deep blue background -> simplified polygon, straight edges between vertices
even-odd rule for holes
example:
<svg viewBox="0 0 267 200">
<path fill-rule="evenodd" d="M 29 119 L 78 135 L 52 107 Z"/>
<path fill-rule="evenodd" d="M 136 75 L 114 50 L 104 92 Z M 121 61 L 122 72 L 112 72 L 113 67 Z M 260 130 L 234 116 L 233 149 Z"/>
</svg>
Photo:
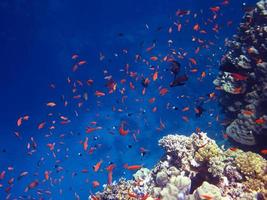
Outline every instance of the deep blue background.
<svg viewBox="0 0 267 200">
<path fill-rule="evenodd" d="M 192 55 L 195 47 L 191 41 L 192 35 L 196 35 L 191 28 L 195 23 L 200 23 L 212 16 L 209 7 L 219 5 L 221 1 L 206 0 L 202 1 L 195 0 L 179 1 L 168 0 L 164 1 L 157 0 L 135 1 L 130 0 L 104 1 L 90 1 L 50 0 L 46 1 L 2 0 L 0 4 L 0 17 L 1 21 L 0 34 L 0 58 L 1 62 L 0 81 L 0 114 L 0 171 L 7 170 L 7 166 L 14 166 L 15 170 L 7 173 L 5 180 L 1 181 L 4 187 L 0 189 L 0 198 L 3 199 L 8 194 L 3 191 L 8 186 L 7 182 L 8 178 L 15 177 L 22 171 L 29 171 L 29 175 L 19 181 L 15 180 L 11 190 L 12 198 L 22 195 L 32 195 L 36 197 L 36 191 L 25 194 L 23 192 L 28 183 L 35 179 L 43 180 L 43 171 L 52 170 L 51 178 L 65 177 L 61 184 L 57 184 L 41 183 L 38 188 L 52 190 L 52 199 L 73 199 L 75 191 L 84 200 L 93 190 L 90 182 L 97 179 L 102 184 L 106 183 L 106 167 L 109 161 L 118 165 L 114 174 L 115 179 L 122 176 L 124 171 L 122 165 L 127 162 L 131 164 L 143 164 L 147 167 L 152 167 L 160 157 L 161 152 L 157 145 L 157 140 L 167 133 L 176 132 L 189 135 L 197 127 L 207 131 L 211 137 L 221 139 L 221 127 L 214 119 L 219 111 L 216 101 L 209 102 L 205 107 L 206 111 L 201 118 L 195 118 L 193 108 L 196 99 L 200 96 L 204 96 L 213 91 L 212 81 L 216 74 L 219 60 L 223 52 L 223 42 L 226 37 L 230 37 L 235 32 L 244 10 L 242 3 L 247 2 L 247 5 L 253 5 L 256 1 L 231 1 L 229 6 L 222 8 L 218 22 L 221 28 L 219 33 L 209 32 L 206 39 L 216 42 L 214 46 L 198 55 L 193 55 L 198 60 L 200 72 L 204 70 L 211 73 L 203 82 L 196 81 L 199 74 L 193 74 L 186 86 L 172 89 L 172 93 L 163 98 L 157 96 L 156 104 L 160 110 L 154 114 L 149 110 L 153 107 L 146 102 L 149 98 L 158 95 L 157 88 L 161 85 L 167 86 L 171 79 L 170 75 L 162 72 L 163 80 L 157 84 L 149 86 L 146 97 L 142 97 L 140 84 L 135 83 L 139 92 L 127 89 L 127 99 L 128 111 L 121 114 L 111 112 L 111 106 L 116 104 L 116 99 L 120 99 L 120 95 L 116 93 L 101 99 L 103 106 L 95 108 L 95 98 L 92 94 L 96 89 L 104 90 L 103 70 L 108 68 L 110 73 L 118 80 L 125 78 L 119 71 L 126 63 L 132 64 L 135 71 L 148 75 L 151 71 L 140 65 L 134 66 L 133 58 L 136 53 L 141 53 L 147 60 L 151 55 L 168 54 L 167 40 L 172 39 L 177 47 L 185 48 Z M 60 102 L 60 95 L 70 95 L 71 91 L 65 80 L 69 76 L 73 79 L 85 80 L 92 77 L 95 81 L 94 89 L 80 89 L 88 92 L 90 101 L 85 106 L 91 111 L 85 112 L 85 107 L 79 111 L 79 118 L 74 118 L 74 106 L 67 109 L 59 106 L 54 109 L 53 113 L 60 113 L 70 117 L 73 122 L 67 127 L 59 127 L 53 132 L 55 137 L 45 138 L 48 130 L 37 131 L 37 124 L 43 120 L 47 120 L 47 113 L 51 111 L 44 104 L 49 101 Z M 178 9 L 189 9 L 194 13 L 203 10 L 203 14 L 194 19 L 191 14 L 189 25 L 183 27 L 181 33 L 168 34 L 167 30 L 177 19 L 174 12 Z M 122 138 L 116 132 L 115 136 L 107 133 L 113 126 L 118 127 L 121 120 L 127 120 L 130 129 L 140 129 L 139 143 L 135 143 L 130 135 Z M 87 136 L 89 137 L 89 146 L 102 143 L 102 148 L 91 156 L 86 155 L 78 156 L 78 152 L 83 152 L 80 142 Z M 73 63 L 71 57 L 72 53 L 77 53 L 89 63 L 75 74 L 70 71 Z M 167 102 L 182 108 L 189 105 L 192 109 L 187 115 L 190 119 L 189 123 L 185 123 L 181 118 L 184 113 L 164 109 Z M 89 122 L 96 120 L 105 128 L 95 135 L 85 135 L 84 131 Z M 60 150 L 56 159 L 52 157 L 46 146 L 47 142 L 58 142 L 63 140 L 65 144 L 56 148 Z M 32 135 L 38 143 L 38 151 L 32 156 L 28 156 L 26 146 Z M 21 129 L 15 128 L 18 117 L 26 114 L 30 115 L 30 121 L 25 123 Z M 92 167 L 100 158 L 104 160 L 102 173 L 96 174 L 91 172 Z M 151 46 L 153 40 L 157 40 L 157 47 L 152 54 L 144 52 L 146 47 Z M 64 167 L 64 171 L 59 173 L 54 172 L 55 159 L 61 160 L 60 165 Z M 166 122 L 166 129 L 162 132 L 158 132 L 154 129 L 159 126 L 159 118 Z M 140 157 L 139 147 L 145 147 L 151 151 L 144 157 Z M 36 164 L 41 157 L 45 157 L 47 161 L 38 169 Z M 139 113 L 140 108 L 146 110 L 146 114 L 136 114 L 131 117 L 127 117 L 128 112 Z M 104 62 L 99 61 L 99 52 L 103 52 L 106 57 Z M 184 94 L 191 97 L 180 101 L 175 98 Z M 127 48 L 130 53 L 126 56 L 120 55 L 123 48 Z M 14 133 L 17 129 L 22 135 L 22 139 L 15 138 Z M 86 167 L 90 170 L 90 174 L 81 174 L 80 171 Z M 55 136 L 64 132 L 68 137 L 61 139 Z M 51 91 L 49 83 L 56 83 L 56 89 Z M 227 28 L 226 24 L 228 20 L 233 20 L 233 25 Z M 141 98 L 143 103 L 136 104 L 135 98 Z M 189 62 L 181 61 L 184 69 Z M 94 141 L 92 136 L 99 136 L 100 140 Z M 58 197 L 60 187 L 63 191 L 63 195 Z M 78 176 L 71 177 L 72 172 L 77 172 Z M 123 33 L 124 37 L 118 37 L 117 33 Z M 162 71 L 168 66 L 160 65 Z M 115 57 L 113 53 L 119 53 L 120 57 Z M 85 183 L 85 178 L 89 178 L 89 184 Z M 157 31 L 157 27 L 162 27 L 162 31 Z M 212 126 L 208 127 L 210 121 L 214 122 Z M 129 144 L 133 145 L 132 149 L 127 148 Z M 212 62 L 208 61 L 208 57 L 212 57 Z M 149 24 L 149 31 L 144 25 Z M 101 117 L 95 117 L 98 112 Z M 69 159 L 64 158 L 68 153 Z M 144 46 L 140 47 L 142 41 Z M 127 171 L 126 176 L 130 177 Z M 111 62 L 106 61 L 111 58 Z M 148 123 L 144 124 L 145 119 Z"/>
</svg>

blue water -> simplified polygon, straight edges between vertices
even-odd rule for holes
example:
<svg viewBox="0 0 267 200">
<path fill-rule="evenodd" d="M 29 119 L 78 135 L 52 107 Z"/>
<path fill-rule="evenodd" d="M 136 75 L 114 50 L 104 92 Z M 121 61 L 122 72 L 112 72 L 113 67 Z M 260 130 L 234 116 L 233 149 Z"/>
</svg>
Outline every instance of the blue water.
<svg viewBox="0 0 267 200">
<path fill-rule="evenodd" d="M 20 195 L 25 199 L 73 199 L 77 198 L 86 199 L 91 193 L 101 190 L 101 186 L 97 188 L 92 188 L 92 181 L 97 180 L 101 185 L 107 183 L 107 172 L 105 168 L 111 163 L 117 164 L 113 174 L 114 181 L 122 176 L 130 178 L 132 173 L 123 168 L 124 163 L 137 164 L 150 168 L 155 164 L 163 153 L 157 145 L 158 138 L 170 133 L 190 135 L 197 127 L 222 144 L 226 141 L 222 138 L 223 128 L 220 124 L 224 120 L 216 98 L 209 98 L 208 94 L 215 92 L 212 82 L 218 71 L 219 62 L 225 50 L 224 39 L 231 36 L 235 33 L 244 11 L 243 2 L 248 6 L 254 5 L 256 1 L 231 1 L 224 7 L 221 0 L 206 0 L 201 2 L 197 0 L 177 1 L 170 0 L 122 1 L 90 1 L 50 0 L 46 1 L 2 0 L 0 4 L 0 17 L 1 21 L 0 36 L 0 56 L 1 62 L 0 85 L 1 92 L 0 105 L 0 172 L 6 171 L 5 179 L 0 180 L 0 199 L 4 199 L 8 196 L 12 199 L 18 199 Z M 167 62 L 149 61 L 150 56 L 157 56 L 161 59 L 166 55 L 171 53 L 172 48 L 188 53 L 184 59 L 178 60 L 181 64 L 181 74 L 188 73 L 189 79 L 184 86 L 169 88 L 172 77 Z M 132 71 L 137 72 L 139 76 L 149 77 L 151 81 L 143 96 L 141 81 L 130 77 L 122 71 L 127 63 Z M 109 95 L 103 73 L 105 69 L 118 84 L 117 90 Z M 79 54 L 79 60 L 86 60 L 87 64 L 80 67 L 76 72 L 72 72 L 72 67 L 75 61 L 71 58 L 73 54 Z M 203 98 L 205 110 L 201 116 L 196 118 L 194 108 L 199 98 Z M 195 49 L 201 45 L 192 41 L 192 37 L 204 39 L 209 48 L 201 48 L 199 53 L 195 55 Z M 86 134 L 85 130 L 93 120 L 103 129 Z M 37 145 L 36 152 L 29 156 L 27 146 L 32 136 Z M 126 128 L 130 130 L 128 136 L 121 136 L 118 131 L 121 122 L 126 122 Z M 159 79 L 153 82 L 151 76 L 155 72 L 148 68 L 152 65 L 158 67 Z M 190 15 L 178 18 L 175 13 L 178 9 L 191 11 Z M 206 30 L 208 34 L 201 34 L 191 29 L 197 23 Z M 27 185 L 37 179 L 40 184 L 34 189 L 24 192 Z M 26 115 L 31 117 L 19 127 L 16 126 L 17 118 Z M 219 6 L 218 19 L 212 20 L 214 13 L 209 10 L 213 6 Z M 71 97 L 87 92 L 88 101 L 74 99 Z M 137 53 L 152 64 L 147 65 L 141 61 L 135 63 L 135 57 Z M 72 122 L 61 126 L 59 116 L 67 116 Z M 93 172 L 93 166 L 102 159 L 103 161 L 99 172 Z M 159 86 L 168 88 L 169 92 L 164 96 L 159 95 Z M 124 105 L 121 101 L 122 96 L 119 91 L 124 87 L 127 98 Z M 97 90 L 103 91 L 107 94 L 103 97 L 96 97 L 93 93 Z M 81 143 L 88 136 L 88 149 L 86 153 Z M 183 26 L 180 33 L 177 28 L 173 23 L 179 20 Z M 54 156 L 47 146 L 48 143 L 55 143 Z M 38 123 L 46 121 L 45 128 L 37 130 Z M 47 107 L 46 103 L 51 101 L 56 102 L 56 106 L 52 108 Z M 49 180 L 45 181 L 44 171 L 51 171 Z M 25 171 L 30 172 L 27 176 L 17 179 L 20 173 Z M 141 146 L 149 151 L 143 157 L 140 152 Z M 151 46 L 155 41 L 156 47 L 148 53 L 145 49 Z M 91 87 L 85 83 L 89 78 L 95 80 Z M 218 24 L 219 32 L 212 31 L 213 24 Z M 202 81 L 198 79 L 203 71 L 207 74 Z M 67 108 L 63 105 L 62 94 L 68 102 Z M 77 92 L 72 94 L 73 85 L 76 80 Z M 197 65 L 190 64 L 189 58 L 195 58 Z M 178 110 L 166 109 L 167 105 L 178 107 Z M 161 121 L 165 124 L 165 128 L 158 132 Z M 92 147 L 97 147 L 92 155 L 87 152 Z M 54 130 L 49 130 L 53 120 L 56 121 Z M 101 51 L 106 58 L 100 62 L 99 57 Z M 152 105 L 147 101 L 153 97 L 157 99 Z M 197 68 L 199 72 L 193 73 L 189 71 L 193 68 Z M 173 41 L 172 47 L 168 47 L 168 39 Z M 129 82 L 133 82 L 135 89 L 129 88 Z M 16 178 L 12 184 L 7 183 L 12 177 Z M 77 80 L 83 81 L 84 85 L 79 87 Z M 185 112 L 180 111 L 187 106 L 191 109 Z M 15 130 L 21 134 L 19 138 L 14 135 Z M 112 106 L 123 112 L 112 111 Z M 120 83 L 121 78 L 128 81 L 124 84 Z M 157 112 L 152 112 L 153 106 L 157 106 Z M 82 169 L 87 169 L 89 173 L 81 173 Z M 183 116 L 188 117 L 189 121 L 185 122 Z M 57 172 L 58 167 L 63 167 L 62 171 Z M 85 102 L 78 108 L 78 102 Z M 172 33 L 167 32 L 172 25 Z M 8 187 L 12 188 L 9 192 L 5 191 Z M 55 84 L 55 90 L 49 84 Z M 69 76 L 71 84 L 66 81 Z M 44 193 L 51 190 L 51 194 Z M 233 23 L 228 26 L 229 20 Z M 13 171 L 7 168 L 14 167 Z M 209 18 L 213 22 L 207 22 Z M 123 53 L 123 49 L 129 53 Z M 53 116 L 47 115 L 53 112 Z"/>
</svg>

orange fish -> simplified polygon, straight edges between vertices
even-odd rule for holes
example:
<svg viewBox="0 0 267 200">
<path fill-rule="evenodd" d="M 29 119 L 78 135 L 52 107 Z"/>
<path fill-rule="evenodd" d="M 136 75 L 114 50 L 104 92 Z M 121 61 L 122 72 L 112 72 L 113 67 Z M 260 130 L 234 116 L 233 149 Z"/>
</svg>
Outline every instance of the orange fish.
<svg viewBox="0 0 267 200">
<path fill-rule="evenodd" d="M 101 166 L 101 165 L 103 161 L 104 160 L 101 160 L 93 166 L 94 172 L 97 172 Z"/>
<path fill-rule="evenodd" d="M 49 102 L 46 104 L 48 107 L 52 107 L 56 106 L 56 103 L 55 102 Z"/>
<path fill-rule="evenodd" d="M 84 142 L 83 143 L 83 147 L 84 151 L 86 151 L 88 147 L 88 137 L 86 137 Z"/>
<path fill-rule="evenodd" d="M 100 91 L 96 91 L 95 94 L 98 98 L 99 97 L 105 96 L 105 93 Z"/>
<path fill-rule="evenodd" d="M 124 128 L 124 124 L 122 123 L 119 129 L 119 131 L 120 135 L 124 136 L 128 134 L 129 132 L 129 130 L 125 130 Z"/>
<path fill-rule="evenodd" d="M 97 187 L 101 185 L 100 184 L 98 181 L 93 181 L 92 184 L 95 189 Z"/>
<path fill-rule="evenodd" d="M 44 127 L 46 123 L 47 122 L 42 122 L 38 125 L 38 129 L 40 129 L 44 128 Z"/>
<path fill-rule="evenodd" d="M 24 117 L 20 117 L 19 119 L 18 117 L 17 124 L 18 127 L 21 126 L 23 118 Z"/>
<path fill-rule="evenodd" d="M 201 74 L 201 75 L 202 80 L 205 76 L 206 78 L 206 72 L 204 70 Z"/>
<path fill-rule="evenodd" d="M 47 146 L 50 150 L 51 151 L 53 151 L 55 146 L 55 143 L 48 143 Z"/>
<path fill-rule="evenodd" d="M 168 93 L 168 89 L 167 88 L 163 88 L 159 90 L 161 91 L 158 93 L 162 96 L 166 95 Z"/>
<path fill-rule="evenodd" d="M 245 115 L 250 116 L 254 114 L 254 112 L 249 110 L 242 110 L 242 113 Z"/>
<path fill-rule="evenodd" d="M 182 116 L 182 119 L 186 122 L 190 121 L 189 120 L 189 118 L 185 116 Z"/>
<path fill-rule="evenodd" d="M 85 60 L 81 60 L 83 61 L 79 61 L 78 64 L 79 66 L 83 65 L 87 63 Z"/>
<path fill-rule="evenodd" d="M 77 59 L 79 56 L 77 54 L 73 54 L 71 58 L 73 59 Z"/>
<path fill-rule="evenodd" d="M 49 171 L 45 171 L 44 174 L 45 180 L 48 180 L 49 178 Z"/>
<path fill-rule="evenodd" d="M 155 61 L 159 60 L 158 59 L 158 57 L 156 56 L 152 56 L 151 55 L 150 60 Z"/>
<path fill-rule="evenodd" d="M 130 88 L 134 90 L 135 88 L 135 87 L 131 81 L 129 84 Z"/>
<path fill-rule="evenodd" d="M 259 118 L 255 120 L 256 124 L 260 125 L 265 124 L 265 120 L 263 118 Z"/>
<path fill-rule="evenodd" d="M 158 78 L 158 72 L 156 71 L 153 75 L 153 81 L 156 81 Z"/>
<path fill-rule="evenodd" d="M 108 184 L 110 185 L 112 182 L 113 169 L 116 167 L 115 164 L 113 164 L 109 165 L 106 169 L 108 172 Z"/>
<path fill-rule="evenodd" d="M 194 65 L 198 64 L 197 63 L 195 59 L 193 58 L 189 58 L 189 61 Z"/>
<path fill-rule="evenodd" d="M 124 168 L 128 169 L 129 170 L 138 170 L 142 168 L 142 165 L 133 165 L 129 166 L 128 164 L 124 164 Z"/>
<path fill-rule="evenodd" d="M 87 127 L 86 129 L 86 133 L 90 133 L 94 131 L 102 129 L 102 127 L 98 126 L 100 127 Z"/>
<path fill-rule="evenodd" d="M 210 10 L 214 12 L 218 12 L 220 9 L 220 7 L 218 6 L 214 6 L 216 7 L 211 7 Z"/>
<path fill-rule="evenodd" d="M 199 24 L 196 24 L 193 26 L 193 30 L 198 31 L 200 28 Z"/>
<path fill-rule="evenodd" d="M 152 110 L 152 112 L 156 112 L 157 111 L 157 107 L 154 107 Z"/>
<path fill-rule="evenodd" d="M 195 73 L 199 70 L 195 68 L 193 69 L 191 69 L 190 72 Z"/>
<path fill-rule="evenodd" d="M 191 108 L 187 107 L 185 107 L 181 110 L 184 112 L 189 110 Z"/>
</svg>

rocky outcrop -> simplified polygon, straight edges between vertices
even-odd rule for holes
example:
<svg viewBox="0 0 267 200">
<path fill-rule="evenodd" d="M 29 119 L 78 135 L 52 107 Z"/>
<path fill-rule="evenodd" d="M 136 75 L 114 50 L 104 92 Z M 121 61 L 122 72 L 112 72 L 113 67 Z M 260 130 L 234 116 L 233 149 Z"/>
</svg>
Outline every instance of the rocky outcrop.
<svg viewBox="0 0 267 200">
<path fill-rule="evenodd" d="M 247 145 L 255 145 L 258 141 L 258 136 L 267 135 L 267 0 L 261 0 L 256 4 L 256 8 L 246 13 L 239 27 L 237 34 L 233 36 L 232 40 L 226 40 L 226 45 L 228 49 L 221 61 L 219 76 L 214 81 L 217 89 L 221 90 L 220 102 L 226 114 L 226 116 L 231 122 L 226 128 L 226 134 L 237 142 Z"/>
</svg>

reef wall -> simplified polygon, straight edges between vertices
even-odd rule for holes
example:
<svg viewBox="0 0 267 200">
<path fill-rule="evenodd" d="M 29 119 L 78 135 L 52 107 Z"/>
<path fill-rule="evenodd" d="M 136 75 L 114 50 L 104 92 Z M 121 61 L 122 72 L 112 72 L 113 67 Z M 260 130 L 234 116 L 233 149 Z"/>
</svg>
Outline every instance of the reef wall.
<svg viewBox="0 0 267 200">
<path fill-rule="evenodd" d="M 104 185 L 104 190 L 95 194 L 90 196 L 89 199 L 98 200 L 134 200 L 138 199 L 143 200 L 199 200 L 203 199 L 224 200 L 238 200 L 267 199 L 267 173 L 266 175 L 267 162 L 264 158 L 257 154 L 251 152 L 247 152 L 234 148 L 226 150 L 218 146 L 215 141 L 207 137 L 207 133 L 194 133 L 189 137 L 181 135 L 168 135 L 159 140 L 159 145 L 165 150 L 165 154 L 153 169 L 142 168 L 135 173 L 132 180 L 128 180 L 122 179 L 109 185 Z"/>
<path fill-rule="evenodd" d="M 246 12 L 238 29 L 237 34 L 233 36 L 232 40 L 226 40 L 226 45 L 228 49 L 221 61 L 219 76 L 214 81 L 217 89 L 221 90 L 220 102 L 230 123 L 226 128 L 226 134 L 237 142 L 247 145 L 255 145 L 258 141 L 259 136 L 267 135 L 267 52 L 267 0 L 262 0 L 257 3 L 255 8 L 250 11 Z"/>
</svg>

